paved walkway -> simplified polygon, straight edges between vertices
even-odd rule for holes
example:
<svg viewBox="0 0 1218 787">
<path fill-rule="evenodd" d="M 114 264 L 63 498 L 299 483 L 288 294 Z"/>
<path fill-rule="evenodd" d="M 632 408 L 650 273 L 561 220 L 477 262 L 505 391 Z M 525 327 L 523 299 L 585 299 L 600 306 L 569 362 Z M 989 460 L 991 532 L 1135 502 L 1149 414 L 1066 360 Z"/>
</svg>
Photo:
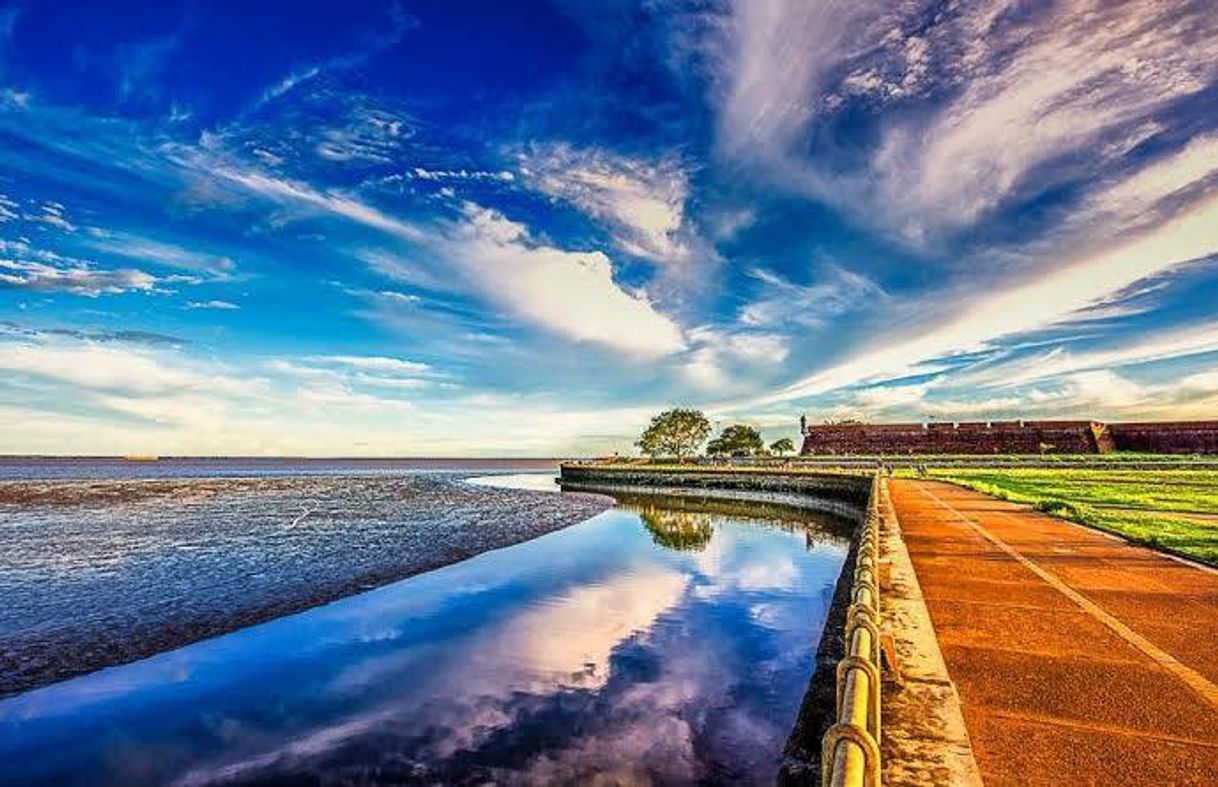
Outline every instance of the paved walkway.
<svg viewBox="0 0 1218 787">
<path fill-rule="evenodd" d="M 1218 785 L 1218 574 L 994 498 L 938 482 L 892 481 L 890 494 L 951 676 L 959 692 L 977 763 L 987 785 Z"/>
</svg>

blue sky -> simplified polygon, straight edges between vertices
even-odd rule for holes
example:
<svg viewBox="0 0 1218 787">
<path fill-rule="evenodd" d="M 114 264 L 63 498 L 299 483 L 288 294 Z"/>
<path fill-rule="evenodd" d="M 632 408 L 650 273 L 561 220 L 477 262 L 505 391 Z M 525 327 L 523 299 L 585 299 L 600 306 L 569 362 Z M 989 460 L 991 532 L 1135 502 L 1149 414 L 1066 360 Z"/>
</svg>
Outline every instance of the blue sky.
<svg viewBox="0 0 1218 787">
<path fill-rule="evenodd" d="M 0 3 L 0 452 L 25 453 L 404 455 L 545 455 L 626 450 L 651 413 L 675 403 L 705 408 L 716 422 L 754 422 L 771 438 L 793 434 L 797 417 L 966 420 L 1024 417 L 1212 418 L 1218 399 L 1218 21 L 1206 3 L 818 2 L 803 0 L 254 3 L 116 2 Z"/>
</svg>

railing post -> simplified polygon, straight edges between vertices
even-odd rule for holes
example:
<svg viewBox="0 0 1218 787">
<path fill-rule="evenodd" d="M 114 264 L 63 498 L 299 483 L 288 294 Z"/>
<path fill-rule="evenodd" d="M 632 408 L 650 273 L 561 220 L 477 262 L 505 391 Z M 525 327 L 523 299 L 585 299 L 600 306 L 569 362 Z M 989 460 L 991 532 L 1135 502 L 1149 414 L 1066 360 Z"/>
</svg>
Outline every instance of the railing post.
<svg viewBox="0 0 1218 787">
<path fill-rule="evenodd" d="M 880 514 L 880 499 L 883 493 L 883 481 L 879 472 L 873 476 L 865 521 L 860 528 L 850 605 L 847 612 L 844 644 L 846 653 L 837 666 L 836 722 L 826 733 L 822 742 L 822 786 L 827 787 L 878 787 L 880 783 L 881 691 L 879 620 L 880 600 L 878 575 Z"/>
</svg>

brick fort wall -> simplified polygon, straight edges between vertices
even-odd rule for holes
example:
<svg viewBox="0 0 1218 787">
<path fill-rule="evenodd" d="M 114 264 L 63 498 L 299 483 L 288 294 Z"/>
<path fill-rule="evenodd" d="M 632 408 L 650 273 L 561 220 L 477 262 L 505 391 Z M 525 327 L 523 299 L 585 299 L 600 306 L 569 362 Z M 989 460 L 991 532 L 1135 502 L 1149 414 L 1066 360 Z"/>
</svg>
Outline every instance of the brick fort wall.
<svg viewBox="0 0 1218 787">
<path fill-rule="evenodd" d="M 1218 422 L 1105 423 L 1079 420 L 1075 421 L 1012 421 L 843 425 L 813 425 L 806 429 L 801 453 L 808 455 L 884 454 L 889 455 L 925 454 L 1036 454 L 1040 453 L 1093 454 L 1117 450 L 1162 453 L 1218 453 Z"/>
<path fill-rule="evenodd" d="M 1218 421 L 1185 421 L 1179 422 L 1114 423 L 1109 426 L 1116 450 L 1152 453 L 1218 454 Z"/>
</svg>

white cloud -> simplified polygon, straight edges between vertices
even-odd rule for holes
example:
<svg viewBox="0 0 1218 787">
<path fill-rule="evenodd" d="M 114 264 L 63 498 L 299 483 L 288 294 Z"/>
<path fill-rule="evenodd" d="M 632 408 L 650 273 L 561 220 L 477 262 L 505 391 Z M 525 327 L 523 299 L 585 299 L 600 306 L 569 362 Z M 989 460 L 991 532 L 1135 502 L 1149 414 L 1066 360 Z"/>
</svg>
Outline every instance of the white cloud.
<svg viewBox="0 0 1218 787">
<path fill-rule="evenodd" d="M 693 345 L 681 368 L 682 374 L 697 387 L 721 393 L 754 382 L 759 374 L 768 374 L 785 361 L 790 351 L 786 338 L 774 333 L 746 330 L 726 330 L 706 325 L 689 330 L 688 337 Z"/>
<path fill-rule="evenodd" d="M 200 253 L 175 245 L 129 233 L 90 227 L 84 244 L 98 251 L 177 269 L 210 274 L 211 278 L 224 278 L 235 272 L 237 265 L 230 257 L 212 254 Z"/>
<path fill-rule="evenodd" d="M 1204 405 L 1209 404 L 1218 396 L 1218 369 L 1210 369 L 1197 373 L 1188 375 L 1179 380 L 1175 388 L 1192 399 L 1199 397 L 1203 400 L 1196 404 Z"/>
<path fill-rule="evenodd" d="M 0 341 L 0 368 L 11 374 L 19 373 L 62 382 L 83 390 L 140 397 L 188 392 L 210 393 L 233 393 L 246 389 L 244 384 L 204 365 L 188 362 L 178 353 L 147 347 L 138 348 L 94 341 L 72 341 L 51 339 L 36 341 Z"/>
<path fill-rule="evenodd" d="M 45 202 L 38 213 L 23 215 L 21 218 L 55 227 L 68 233 L 75 233 L 78 228 L 65 217 L 65 208 L 62 204 L 55 202 Z"/>
<path fill-rule="evenodd" d="M 446 280 L 442 273 L 433 273 L 425 261 L 418 258 L 422 255 L 392 252 L 377 248 L 363 248 L 354 251 L 352 255 L 380 275 L 400 283 L 431 290 L 444 289 L 446 284 L 451 282 L 451 276 Z M 416 296 L 396 292 L 385 296 L 402 304 L 411 303 L 419 303 L 420 299 Z"/>
<path fill-rule="evenodd" d="M 1075 353 L 1061 345 L 1046 352 L 1012 361 L 999 361 L 959 375 L 951 375 L 947 380 L 952 386 L 971 385 L 998 387 L 1011 387 L 1079 372 L 1116 369 L 1127 366 L 1184 357 L 1218 351 L 1218 323 L 1207 323 L 1165 331 L 1144 332 L 1116 347 Z"/>
<path fill-rule="evenodd" d="M 1137 382 L 1105 368 L 1066 374 L 1031 385 L 1018 385 L 999 396 L 980 396 L 961 388 L 953 396 L 945 396 L 932 385 L 882 385 L 850 392 L 847 401 L 819 410 L 826 417 L 879 417 L 898 420 L 924 420 L 930 417 L 947 420 L 1075 417 L 1111 420 L 1208 417 L 1218 400 L 1218 374 L 1211 370 L 1192 375 L 1178 381 Z"/>
<path fill-rule="evenodd" d="M 380 357 L 316 356 L 322 360 L 283 358 L 220 362 L 192 354 L 189 346 L 123 342 L 73 331 L 41 333 L 15 330 L 0 334 L 0 388 L 7 394 L 0 405 L 0 418 L 5 424 L 4 449 L 12 452 L 108 454 L 121 453 L 192 454 L 417 456 L 522 455 L 578 455 L 597 445 L 603 450 L 624 450 L 659 405 L 654 403 L 638 407 L 576 406 L 572 401 L 446 387 L 444 371 L 430 368 L 411 378 L 416 362 Z M 495 423 L 490 433 L 482 425 Z"/>
<path fill-rule="evenodd" d="M 683 236 L 685 205 L 689 189 L 687 172 L 675 161 L 652 162 L 595 149 L 578 150 L 565 143 L 537 148 L 520 156 L 520 170 L 527 185 L 547 195 L 570 203 L 589 215 L 607 224 L 616 244 L 628 253 L 658 262 L 674 262 L 686 259 L 691 252 L 688 238 Z"/>
<path fill-rule="evenodd" d="M 718 390 L 728 383 L 727 373 L 714 349 L 709 347 L 699 347 L 690 352 L 689 356 L 682 368 L 683 375 L 695 385 L 705 390 Z"/>
<path fill-rule="evenodd" d="M 739 1 L 732 4 L 730 18 L 708 28 L 727 38 L 710 44 L 720 74 L 715 86 L 718 104 L 718 140 L 721 153 L 728 158 L 751 160 L 778 166 L 789 160 L 815 110 L 827 71 L 838 65 L 858 39 L 859 23 L 874 13 L 880 4 L 863 3 L 814 3 L 801 0 L 773 0 L 766 2 Z"/>
<path fill-rule="evenodd" d="M 1158 398 L 1154 392 L 1111 371 L 1097 370 L 1072 374 L 1065 379 L 1065 387 L 1060 396 L 1072 407 L 1090 409 L 1100 413 L 1108 413 L 1126 411 L 1140 411 Z"/>
<path fill-rule="evenodd" d="M 462 271 L 470 285 L 485 299 L 506 309 L 513 315 L 577 341 L 591 341 L 630 354 L 653 358 L 682 350 L 686 346 L 680 329 L 670 318 L 656 311 L 644 292 L 629 293 L 614 281 L 611 263 L 604 253 L 567 251 L 535 242 L 524 225 L 510 220 L 497 211 L 467 203 L 464 221 L 441 246 L 450 260 Z"/>
<path fill-rule="evenodd" d="M 604 579 L 597 583 L 577 586 L 542 605 L 526 609 L 506 622 L 489 637 L 483 652 L 494 654 L 511 654 L 512 663 L 527 667 L 526 685 L 539 675 L 547 689 L 557 681 L 564 685 L 594 690 L 604 686 L 610 676 L 610 659 L 615 646 L 650 629 L 660 615 L 677 604 L 688 585 L 689 576 L 666 569 L 647 568 Z"/>
<path fill-rule="evenodd" d="M 5 288 L 52 292 L 64 292 L 91 297 L 107 294 L 118 294 L 130 291 L 152 292 L 158 280 L 150 274 L 136 269 L 101 270 L 84 263 L 77 262 L 62 266 L 48 264 L 41 262 L 0 259 L 0 288 Z"/>
<path fill-rule="evenodd" d="M 278 82 L 267 89 L 261 98 L 260 103 L 268 103 L 292 91 L 296 86 L 313 78 L 321 72 L 321 68 L 317 66 L 311 66 L 300 70 L 290 73 Z"/>
<path fill-rule="evenodd" d="M 742 308 L 739 317 L 741 323 L 752 326 L 774 326 L 788 323 L 813 327 L 823 326 L 829 319 L 851 311 L 861 310 L 887 299 L 885 292 L 873 281 L 861 273 L 832 264 L 824 269 L 815 283 L 810 285 L 798 285 L 773 272 L 755 269 L 753 276 L 762 286 L 759 296 Z"/>
<path fill-rule="evenodd" d="M 896 407 L 911 406 L 921 402 L 929 387 L 925 382 L 921 384 L 891 385 L 878 385 L 851 392 L 850 398 L 852 403 L 867 411 L 884 410 Z"/>
<path fill-rule="evenodd" d="M 273 85 L 266 89 L 258 102 L 258 107 L 270 103 L 290 93 L 298 86 L 309 81 L 326 72 L 339 71 L 358 67 L 380 52 L 398 43 L 406 32 L 417 25 L 417 20 L 404 14 L 396 4 L 389 7 L 386 19 L 380 21 L 379 27 L 363 38 L 360 46 L 316 64 L 296 68 Z"/>
<path fill-rule="evenodd" d="M 402 154 L 404 143 L 415 134 L 413 119 L 406 116 L 383 110 L 366 108 L 358 108 L 350 112 L 345 125 L 323 129 L 315 148 L 318 155 L 328 160 L 344 162 L 349 161 L 383 163 L 393 162 Z"/>
<path fill-rule="evenodd" d="M 402 175 L 392 177 L 404 179 L 415 179 L 429 181 L 469 180 L 480 181 L 497 181 L 509 183 L 515 180 L 514 174 L 509 171 L 503 170 L 494 171 L 488 170 L 446 169 L 430 169 L 422 167 L 416 167 Z"/>
<path fill-rule="evenodd" d="M 264 198 L 280 203 L 306 206 L 348 219 L 408 241 L 421 241 L 427 239 L 427 234 L 412 223 L 393 217 L 374 207 L 346 195 L 316 189 L 306 184 L 271 176 L 260 172 L 243 170 L 222 166 L 211 168 L 209 163 L 196 162 L 197 167 Z"/>
<path fill-rule="evenodd" d="M 474 295 L 502 312 L 489 315 L 487 323 L 502 315 L 576 341 L 589 342 L 644 358 L 674 353 L 686 347 L 678 324 L 655 308 L 646 291 L 627 289 L 614 280 L 612 261 L 601 251 L 568 251 L 534 238 L 528 229 L 495 212 L 476 207 L 454 222 L 432 219 L 424 224 L 405 220 L 348 192 L 322 187 L 257 169 L 225 149 L 225 141 L 214 134 L 205 136 L 198 145 L 161 144 L 155 162 L 148 162 L 158 177 L 172 183 L 181 177 L 191 186 L 186 197 L 199 206 L 245 207 L 262 202 L 283 208 L 274 218 L 286 222 L 298 217 L 335 218 L 383 233 L 391 240 L 406 242 L 374 253 L 376 270 L 419 286 Z"/>
<path fill-rule="evenodd" d="M 1162 113 L 1180 99 L 1199 93 L 1218 78 L 1218 19 L 1202 4 L 1138 2 L 1115 5 L 1097 0 L 1041 5 L 1015 12 L 1007 0 L 987 0 L 944 9 L 932 3 L 823 3 L 737 0 L 728 15 L 704 26 L 714 34 L 701 45 L 712 65 L 720 155 L 757 166 L 767 180 L 846 208 L 859 222 L 885 227 L 918 244 L 969 226 L 1006 201 L 1075 177 L 1096 181 L 1095 169 L 1166 127 Z M 919 112 L 889 114 L 878 126 L 882 138 L 858 171 L 842 170 L 837 156 L 826 166 L 817 161 L 820 137 L 811 133 L 845 103 L 842 94 L 861 94 L 882 102 L 931 97 Z"/>
<path fill-rule="evenodd" d="M 1218 25 L 1203 7 L 1189 13 L 1177 5 L 1143 2 L 1116 6 L 1096 1 L 1048 7 L 1034 17 L 1033 30 L 994 21 L 992 8 L 961 15 L 960 32 L 976 34 L 976 67 L 964 69 L 964 87 L 959 96 L 922 128 L 895 127 L 876 162 L 885 183 L 880 196 L 886 205 L 904 206 L 914 231 L 966 226 L 1014 192 L 1036 167 L 1072 152 L 1089 153 L 1099 140 L 1151 119 L 1152 114 L 1170 102 L 1202 90 L 1218 72 L 1214 57 L 1199 56 L 1187 42 L 1195 40 L 1202 49 L 1218 35 Z M 1012 48 L 1004 57 L 1002 47 Z"/>
<path fill-rule="evenodd" d="M 382 356 L 315 356 L 309 360 L 317 362 L 333 364 L 363 370 L 402 375 L 416 375 L 431 370 L 429 364 Z"/>
<path fill-rule="evenodd" d="M 1218 169 L 1218 133 L 1196 136 L 1180 149 L 1158 159 L 1138 170 L 1089 196 L 1082 210 L 1085 215 L 1098 214 L 1121 220 L 1129 221 L 1144 217 L 1158 202 L 1209 181 Z"/>
<path fill-rule="evenodd" d="M 18 218 L 16 211 L 18 207 L 17 203 L 7 197 L 6 195 L 0 194 L 0 223 L 6 222 Z"/>
<path fill-rule="evenodd" d="M 278 359 L 271 363 L 271 368 L 315 386 L 310 393 L 313 399 L 331 399 L 351 401 L 358 389 L 389 389 L 404 391 L 428 388 L 445 377 L 428 364 L 383 356 L 333 356 L 309 356 L 298 361 Z M 375 394 L 368 403 L 376 404 Z"/>
<path fill-rule="evenodd" d="M 656 311 L 644 292 L 629 293 L 613 281 L 611 261 L 601 252 L 571 252 L 534 242 L 525 226 L 511 221 L 498 212 L 467 203 L 464 218 L 449 238 L 417 227 L 352 198 L 314 189 L 306 185 L 254 172 L 220 168 L 216 174 L 255 193 L 274 200 L 311 206 L 438 251 L 462 272 L 468 285 L 487 301 L 507 308 L 513 315 L 577 341 L 591 341 L 639 356 L 656 356 L 675 352 L 685 347 L 680 329 L 672 320 Z M 379 252 L 371 252 L 381 272 L 418 283 L 435 283 L 435 277 L 425 272 L 422 267 Z"/>
<path fill-rule="evenodd" d="M 229 301 L 217 300 L 209 300 L 207 301 L 192 301 L 188 302 L 186 308 L 192 310 L 226 310 L 230 311 L 239 310 L 240 306 Z"/>
<path fill-rule="evenodd" d="M 937 313 L 935 325 L 904 326 L 891 334 L 878 336 L 875 342 L 843 362 L 817 372 L 772 395 L 760 398 L 761 403 L 784 401 L 817 394 L 861 382 L 908 375 L 919 364 L 986 346 L 992 340 L 1060 323 L 1145 278 L 1218 251 L 1218 237 L 1211 229 L 1218 225 L 1218 197 L 1213 197 L 1174 219 L 1132 241 L 1042 275 L 1024 283 L 990 284 L 986 294 L 969 294 L 966 307 L 952 318 Z M 944 295 L 935 297 L 939 310 Z"/>
<path fill-rule="evenodd" d="M 322 360 L 308 359 L 302 361 L 279 358 L 268 362 L 267 367 L 291 385 L 294 402 L 297 406 L 312 411 L 318 408 L 328 408 L 334 411 L 361 411 L 367 413 L 382 411 L 388 414 L 403 412 L 416 413 L 419 406 L 402 396 L 402 392 L 427 388 L 432 384 L 431 380 L 406 376 L 396 373 L 367 372 Z"/>
</svg>

